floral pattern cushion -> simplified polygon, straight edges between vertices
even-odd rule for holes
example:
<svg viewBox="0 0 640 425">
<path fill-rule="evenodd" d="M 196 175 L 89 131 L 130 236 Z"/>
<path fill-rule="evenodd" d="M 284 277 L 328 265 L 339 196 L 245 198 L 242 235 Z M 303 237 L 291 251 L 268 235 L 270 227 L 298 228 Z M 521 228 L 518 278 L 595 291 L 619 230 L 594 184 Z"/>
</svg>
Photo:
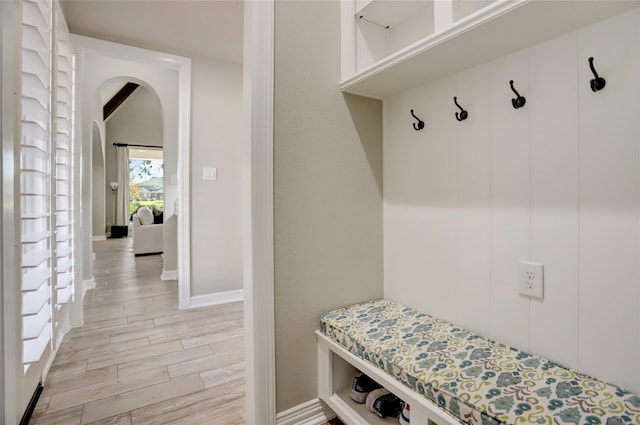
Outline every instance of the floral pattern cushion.
<svg viewBox="0 0 640 425">
<path fill-rule="evenodd" d="M 421 394 L 438 405 L 462 423 L 475 424 L 576 424 L 597 425 L 640 424 L 640 396 L 558 365 L 550 361 L 489 340 L 452 324 L 386 300 L 363 303 L 325 313 L 321 318 L 321 332 L 357 356 L 379 367 L 413 390 Z"/>
</svg>

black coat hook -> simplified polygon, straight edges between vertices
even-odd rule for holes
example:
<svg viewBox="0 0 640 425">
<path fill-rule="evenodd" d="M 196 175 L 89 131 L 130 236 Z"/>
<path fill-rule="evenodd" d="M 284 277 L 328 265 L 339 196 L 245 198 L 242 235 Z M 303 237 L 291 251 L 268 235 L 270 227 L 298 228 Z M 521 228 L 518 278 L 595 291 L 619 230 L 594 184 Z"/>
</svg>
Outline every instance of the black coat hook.
<svg viewBox="0 0 640 425">
<path fill-rule="evenodd" d="M 413 123 L 413 128 L 417 131 L 421 130 L 423 129 L 425 125 L 424 121 L 423 121 L 415 115 L 413 109 L 410 111 L 412 116 L 418 121 L 417 123 Z"/>
<path fill-rule="evenodd" d="M 594 67 L 593 62 L 594 59 L 595 58 L 591 57 L 588 59 L 590 68 L 595 78 L 590 80 L 590 86 L 592 91 L 595 92 L 602 90 L 605 87 L 606 83 L 605 79 L 599 76 L 598 75 Z"/>
<path fill-rule="evenodd" d="M 524 106 L 526 102 L 526 99 L 518 93 L 514 87 L 513 80 L 510 80 L 510 86 L 513 92 L 516 94 L 517 98 L 513 98 L 512 100 L 512 104 L 514 108 L 514 109 L 518 109 Z"/>
<path fill-rule="evenodd" d="M 463 109 L 458 103 L 457 101 L 457 97 L 454 97 L 454 102 L 456 106 L 460 109 L 460 113 L 456 112 L 455 116 L 458 121 L 462 121 L 468 118 L 468 112 Z"/>
</svg>

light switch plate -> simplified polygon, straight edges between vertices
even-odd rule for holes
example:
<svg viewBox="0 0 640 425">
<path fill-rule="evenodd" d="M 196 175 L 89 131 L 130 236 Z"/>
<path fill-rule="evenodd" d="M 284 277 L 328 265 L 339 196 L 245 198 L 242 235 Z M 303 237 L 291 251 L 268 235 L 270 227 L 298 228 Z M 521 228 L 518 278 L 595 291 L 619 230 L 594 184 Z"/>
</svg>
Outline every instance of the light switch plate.
<svg viewBox="0 0 640 425">
<path fill-rule="evenodd" d="M 217 180 L 217 169 L 213 167 L 203 167 L 203 180 Z"/>
<path fill-rule="evenodd" d="M 544 299 L 544 283 L 543 264 L 524 261 L 519 261 L 518 274 L 517 280 L 518 288 L 520 294 L 534 298 L 540 299 Z"/>
</svg>

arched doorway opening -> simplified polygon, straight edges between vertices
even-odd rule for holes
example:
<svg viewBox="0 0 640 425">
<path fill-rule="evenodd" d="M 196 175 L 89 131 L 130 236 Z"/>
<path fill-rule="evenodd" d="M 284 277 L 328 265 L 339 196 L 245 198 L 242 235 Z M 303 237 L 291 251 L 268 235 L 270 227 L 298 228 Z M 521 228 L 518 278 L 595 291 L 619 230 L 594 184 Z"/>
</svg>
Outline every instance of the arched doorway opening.
<svg viewBox="0 0 640 425">
<path fill-rule="evenodd" d="M 93 121 L 92 126 L 92 189 L 93 227 L 92 232 L 93 240 L 102 240 L 106 239 L 105 202 L 105 197 L 106 193 L 105 188 L 105 163 L 103 145 L 104 144 L 101 130 L 97 121 Z"/>
<path fill-rule="evenodd" d="M 169 199 L 165 199 L 165 188 L 164 169 L 171 170 L 177 169 L 177 158 L 173 156 L 164 157 L 163 117 L 160 99 L 154 89 L 142 81 L 123 77 L 118 77 L 105 82 L 99 88 L 100 103 L 103 109 L 104 147 L 103 189 L 107 194 L 104 204 L 94 202 L 94 208 L 102 208 L 99 212 L 94 210 L 94 235 L 96 217 L 101 211 L 106 223 L 101 223 L 109 235 L 111 225 L 130 226 L 132 216 L 140 206 L 145 206 L 159 213 L 164 211 L 164 204 L 175 202 L 175 190 Z M 166 140 L 168 152 L 177 151 L 177 140 Z M 99 165 L 94 162 L 94 175 Z M 118 186 L 113 189 L 114 182 Z"/>
</svg>

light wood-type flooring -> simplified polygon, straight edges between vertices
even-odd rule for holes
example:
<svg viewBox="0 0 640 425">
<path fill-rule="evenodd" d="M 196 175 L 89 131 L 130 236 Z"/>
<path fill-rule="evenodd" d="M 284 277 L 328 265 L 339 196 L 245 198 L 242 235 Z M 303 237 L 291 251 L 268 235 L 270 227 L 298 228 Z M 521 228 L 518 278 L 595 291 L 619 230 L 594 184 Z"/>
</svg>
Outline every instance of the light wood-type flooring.
<svg viewBox="0 0 640 425">
<path fill-rule="evenodd" d="M 186 311 L 179 310 L 177 281 L 160 281 L 162 260 L 160 255 L 134 257 L 131 237 L 94 243 L 96 289 L 88 292 L 84 300 L 85 326 L 73 329 L 66 335 L 52 365 L 41 396 L 31 421 L 30 425 L 77 425 L 81 424 L 104 425 L 156 425 L 167 424 L 232 425 L 245 423 L 243 328 L 243 303 L 237 303 Z"/>
</svg>

